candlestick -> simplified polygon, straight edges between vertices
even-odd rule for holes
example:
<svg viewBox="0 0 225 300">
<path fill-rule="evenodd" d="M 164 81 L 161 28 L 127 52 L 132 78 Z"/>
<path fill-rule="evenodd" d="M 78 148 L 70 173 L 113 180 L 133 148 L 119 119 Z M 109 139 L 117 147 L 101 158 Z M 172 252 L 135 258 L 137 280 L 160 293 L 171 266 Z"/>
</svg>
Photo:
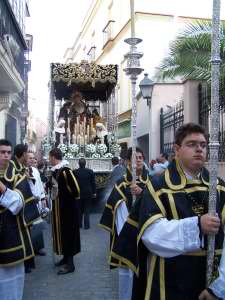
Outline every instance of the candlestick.
<svg viewBox="0 0 225 300">
<path fill-rule="evenodd" d="M 63 144 L 63 134 L 60 134 L 60 144 Z"/>
</svg>

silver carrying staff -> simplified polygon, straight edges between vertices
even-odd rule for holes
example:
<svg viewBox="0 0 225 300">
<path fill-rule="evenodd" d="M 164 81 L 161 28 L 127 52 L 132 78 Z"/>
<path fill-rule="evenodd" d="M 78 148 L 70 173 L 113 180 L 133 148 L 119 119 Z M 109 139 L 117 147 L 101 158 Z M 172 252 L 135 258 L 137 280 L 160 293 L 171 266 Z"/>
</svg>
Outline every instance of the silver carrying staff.
<svg viewBox="0 0 225 300">
<path fill-rule="evenodd" d="M 48 217 L 49 217 L 50 230 L 51 242 L 51 250 L 53 266 L 55 267 L 55 263 L 56 263 L 54 250 L 53 243 L 53 238 L 52 225 L 53 227 L 52 220 L 52 200 L 53 202 L 52 195 L 52 189 L 53 185 L 52 180 L 52 175 L 50 169 L 47 175 L 49 185 L 48 188 L 48 197 L 49 213 Z"/>
<path fill-rule="evenodd" d="M 211 215 L 216 215 L 217 187 L 218 163 L 218 157 L 219 143 L 218 139 L 219 127 L 219 97 L 220 75 L 220 10 L 220 0 L 213 0 L 212 32 L 211 53 L 211 107 L 210 130 L 210 140 L 209 147 L 210 153 L 209 170 L 210 174 L 209 197 L 209 202 L 208 213 Z M 209 235 L 208 238 L 207 263 L 207 286 L 209 285 L 212 279 L 212 274 L 214 258 L 215 242 L 215 235 Z"/>
<path fill-rule="evenodd" d="M 137 124 L 137 109 L 136 88 L 136 84 L 137 76 L 144 70 L 140 66 L 140 58 L 144 55 L 137 51 L 136 45 L 143 41 L 140 39 L 135 37 L 135 27 L 134 0 L 130 0 L 131 20 L 131 38 L 125 39 L 125 42 L 130 45 L 130 51 L 124 56 L 127 61 L 127 66 L 124 70 L 129 77 L 131 81 L 132 95 L 132 113 L 131 128 L 132 150 L 132 183 L 135 184 L 136 182 L 136 156 L 137 136 L 136 126 Z M 136 200 L 136 196 L 133 194 L 133 202 Z"/>
</svg>

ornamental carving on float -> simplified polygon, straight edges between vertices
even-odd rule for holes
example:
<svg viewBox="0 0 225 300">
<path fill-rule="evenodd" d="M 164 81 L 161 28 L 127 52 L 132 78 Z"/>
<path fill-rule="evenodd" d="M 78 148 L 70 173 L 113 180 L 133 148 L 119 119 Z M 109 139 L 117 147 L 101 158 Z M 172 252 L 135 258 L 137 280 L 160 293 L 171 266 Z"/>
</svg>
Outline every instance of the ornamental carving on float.
<svg viewBox="0 0 225 300">
<path fill-rule="evenodd" d="M 54 63 L 51 65 L 52 69 L 52 80 L 57 82 L 61 81 L 66 82 L 69 87 L 73 82 L 78 83 L 86 82 L 90 82 L 94 89 L 96 83 L 99 82 L 105 83 L 106 82 L 113 83 L 117 83 L 117 70 L 116 66 L 112 64 L 106 65 L 98 65 L 92 62 L 88 63 L 87 61 L 83 61 L 79 64 L 75 63 L 66 64 Z"/>
</svg>

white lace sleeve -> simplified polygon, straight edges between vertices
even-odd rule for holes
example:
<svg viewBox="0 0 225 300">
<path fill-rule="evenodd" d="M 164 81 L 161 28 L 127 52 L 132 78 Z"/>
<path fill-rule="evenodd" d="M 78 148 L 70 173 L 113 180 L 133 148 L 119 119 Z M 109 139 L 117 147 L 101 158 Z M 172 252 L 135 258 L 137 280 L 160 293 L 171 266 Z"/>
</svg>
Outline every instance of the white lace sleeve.
<svg viewBox="0 0 225 300">
<path fill-rule="evenodd" d="M 198 221 L 198 217 L 192 217 L 179 220 L 167 220 L 166 218 L 162 218 L 156 221 L 147 228 L 142 236 L 142 240 L 146 247 L 153 253 L 162 257 L 172 257 L 176 256 L 192 251 L 196 251 L 200 249 L 200 243 Z"/>
<path fill-rule="evenodd" d="M 13 213 L 11 214 L 17 215 L 22 208 L 23 206 L 23 200 L 18 192 L 14 191 L 10 190 L 12 189 L 7 188 L 6 192 L 0 197 L 0 204 L 4 207 L 8 209 Z"/>
<path fill-rule="evenodd" d="M 219 275 L 217 279 L 208 287 L 211 288 L 213 292 L 218 298 L 225 299 L 225 243 L 224 241 L 223 250 L 219 267 Z"/>
<path fill-rule="evenodd" d="M 122 201 L 120 205 L 118 207 L 116 211 L 116 216 L 115 220 L 118 236 L 120 232 L 122 230 L 123 226 L 126 221 L 128 216 L 128 212 L 127 207 L 124 201 Z"/>
</svg>

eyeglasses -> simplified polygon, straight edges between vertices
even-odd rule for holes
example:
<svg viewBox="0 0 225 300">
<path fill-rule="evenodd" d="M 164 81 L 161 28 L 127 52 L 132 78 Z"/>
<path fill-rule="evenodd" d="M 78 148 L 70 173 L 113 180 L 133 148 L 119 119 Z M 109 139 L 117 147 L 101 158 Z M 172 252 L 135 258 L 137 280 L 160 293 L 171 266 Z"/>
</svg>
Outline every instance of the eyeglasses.
<svg viewBox="0 0 225 300">
<path fill-rule="evenodd" d="M 205 142 L 194 141 L 190 141 L 190 142 L 185 143 L 183 146 L 193 149 L 197 149 L 199 147 L 202 149 L 206 149 L 207 147 L 207 143 Z"/>
<path fill-rule="evenodd" d="M 12 151 L 10 151 L 0 150 L 0 154 L 8 154 L 8 155 L 12 154 Z"/>
<path fill-rule="evenodd" d="M 136 160 L 143 160 L 143 156 L 141 154 L 140 156 L 136 155 Z"/>
</svg>

